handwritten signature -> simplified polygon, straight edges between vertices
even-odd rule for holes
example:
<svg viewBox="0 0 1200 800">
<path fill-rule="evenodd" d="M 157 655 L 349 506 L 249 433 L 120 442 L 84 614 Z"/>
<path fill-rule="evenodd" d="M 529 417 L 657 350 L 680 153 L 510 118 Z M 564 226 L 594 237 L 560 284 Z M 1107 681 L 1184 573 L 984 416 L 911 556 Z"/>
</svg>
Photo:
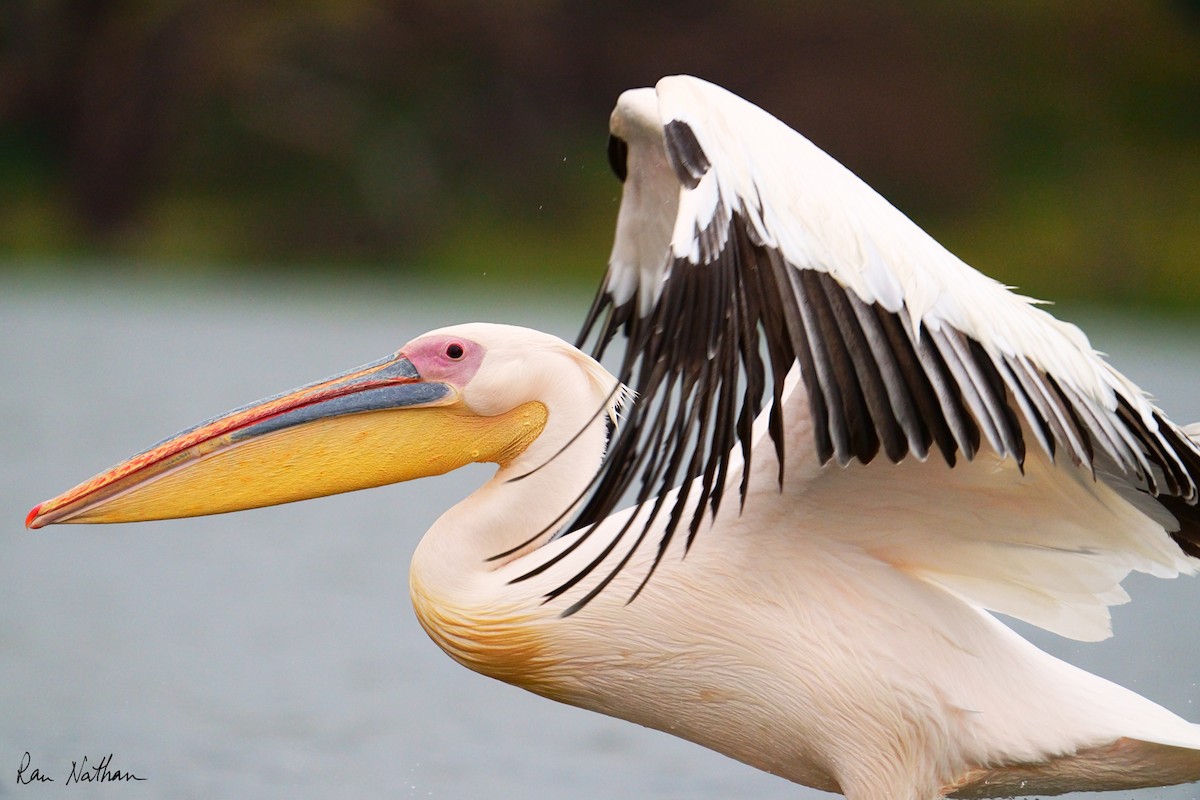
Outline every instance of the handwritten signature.
<svg viewBox="0 0 1200 800">
<path fill-rule="evenodd" d="M 63 784 L 64 786 L 81 783 L 125 782 L 132 781 L 143 781 L 148 779 L 138 776 L 131 771 L 112 768 L 113 755 L 111 753 L 101 759 L 98 764 L 90 765 L 87 756 L 83 756 L 81 761 L 71 761 L 71 768 Z M 24 785 L 57 782 L 38 767 L 33 766 L 30 752 L 26 751 L 21 759 L 16 772 L 16 781 L 18 785 Z"/>
</svg>

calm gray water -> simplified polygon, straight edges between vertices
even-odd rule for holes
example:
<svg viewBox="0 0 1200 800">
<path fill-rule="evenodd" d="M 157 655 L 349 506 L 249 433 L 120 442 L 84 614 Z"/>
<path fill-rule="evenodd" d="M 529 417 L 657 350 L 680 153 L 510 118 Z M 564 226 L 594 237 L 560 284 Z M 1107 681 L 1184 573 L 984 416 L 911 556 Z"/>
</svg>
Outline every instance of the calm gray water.
<svg viewBox="0 0 1200 800">
<path fill-rule="evenodd" d="M 474 295 L 402 291 L 398 285 L 335 289 L 231 280 L 173 288 L 77 281 L 59 286 L 8 284 L 0 295 L 0 453 L 0 797 L 220 798 L 429 797 L 454 798 L 814 798 L 831 796 L 798 787 L 668 736 L 556 704 L 473 674 L 450 661 L 428 640 L 413 619 L 407 592 L 407 559 L 426 526 L 488 474 L 482 467 L 438 479 L 224 517 L 106 527 L 60 526 L 32 534 L 21 525 L 28 508 L 176 430 L 236 405 L 381 357 L 423 330 L 471 319 L 518 322 L 571 336 L 590 299 L 587 295 L 522 297 L 483 283 Z M 1115 611 L 1116 638 L 1097 645 L 1076 645 L 1021 628 L 1046 648 L 1200 721 L 1199 582 L 1131 579 L 1134 602 Z M 1101 317 L 1085 320 L 1094 341 L 1180 421 L 1200 418 L 1200 324 L 1152 325 Z M 97 787 L 63 786 L 72 762 L 111 754 L 111 766 L 145 777 L 145 782 Z M 57 783 L 17 787 L 14 773 L 26 752 Z M 1200 791 L 1187 788 L 1112 795 L 1129 798 L 1194 798 Z"/>
</svg>

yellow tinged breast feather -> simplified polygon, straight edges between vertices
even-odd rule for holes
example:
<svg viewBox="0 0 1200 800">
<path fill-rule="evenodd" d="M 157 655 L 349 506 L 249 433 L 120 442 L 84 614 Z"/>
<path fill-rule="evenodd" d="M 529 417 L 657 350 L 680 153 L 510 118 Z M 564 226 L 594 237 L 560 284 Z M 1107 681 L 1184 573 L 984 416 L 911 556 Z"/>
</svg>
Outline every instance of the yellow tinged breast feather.
<svg viewBox="0 0 1200 800">
<path fill-rule="evenodd" d="M 432 640 L 456 661 L 477 672 L 557 700 L 561 684 L 557 677 L 559 660 L 552 656 L 539 627 L 538 614 L 498 607 L 472 608 L 430 594 L 417 576 L 410 577 L 410 590 L 415 611 L 420 623 Z"/>
</svg>

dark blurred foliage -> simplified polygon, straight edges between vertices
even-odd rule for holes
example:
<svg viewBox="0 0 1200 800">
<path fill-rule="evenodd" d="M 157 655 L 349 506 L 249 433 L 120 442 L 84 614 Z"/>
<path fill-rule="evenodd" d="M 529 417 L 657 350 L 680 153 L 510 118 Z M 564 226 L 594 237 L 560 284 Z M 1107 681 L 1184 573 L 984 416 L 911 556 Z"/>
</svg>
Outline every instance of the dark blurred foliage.
<svg viewBox="0 0 1200 800">
<path fill-rule="evenodd" d="M 641 2 L 301 0 L 251 3 L 226 0 L 6 0 L 0 8 L 0 253 L 11 261 L 99 256 L 161 261 L 379 264 L 548 278 L 561 269 L 596 279 L 604 263 L 619 189 L 603 160 L 607 115 L 619 91 L 680 71 L 707 77 L 763 106 L 833 153 L 972 264 L 1038 294 L 1195 304 L 1200 293 L 1200 10 L 1195 3 L 1042 2 L 976 3 L 930 0 L 914 3 Z"/>
</svg>

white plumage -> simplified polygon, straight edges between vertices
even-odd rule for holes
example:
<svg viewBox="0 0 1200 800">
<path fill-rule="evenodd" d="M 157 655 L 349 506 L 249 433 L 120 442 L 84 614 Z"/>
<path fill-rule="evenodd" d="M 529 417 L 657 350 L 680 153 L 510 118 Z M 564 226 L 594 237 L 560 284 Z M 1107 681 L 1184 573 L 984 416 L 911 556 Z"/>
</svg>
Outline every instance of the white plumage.
<svg viewBox="0 0 1200 800">
<path fill-rule="evenodd" d="M 798 314 L 809 342 L 830 332 L 850 342 L 859 324 L 866 340 L 855 353 L 872 357 L 882 373 L 874 379 L 857 365 L 857 389 L 867 396 L 868 425 L 895 424 L 908 451 L 864 458 L 845 442 L 815 453 L 813 425 L 838 425 L 835 396 L 826 423 L 811 417 L 809 400 L 826 383 L 856 388 L 831 365 L 805 387 L 791 364 L 782 394 L 785 465 L 779 490 L 764 413 L 752 438 L 753 474 L 740 518 L 730 509 L 696 537 L 695 551 L 718 547 L 726 570 L 737 538 L 754 558 L 746 573 L 805 585 L 805 594 L 769 625 L 745 617 L 743 635 L 790 636 L 775 681 L 817 685 L 792 724 L 815 742 L 839 716 L 846 727 L 829 760 L 862 760 L 864 774 L 835 782 L 853 797 L 931 797 L 966 780 L 963 769 L 1062 759 L 1056 769 L 1078 773 L 1039 782 L 1020 769 L 970 790 L 973 794 L 1048 792 L 1137 784 L 1130 760 L 1160 756 L 1106 754 L 1110 770 L 1071 754 L 1129 739 L 1196 748 L 1198 729 L 1133 694 L 1041 654 L 981 611 L 999 611 L 1069 637 L 1093 641 L 1111 635 L 1108 606 L 1129 600 L 1119 583 L 1133 569 L 1166 578 L 1196 571 L 1195 544 L 1170 538 L 1182 525 L 1154 496 L 1168 496 L 1195 523 L 1197 444 L 1165 419 L 1141 391 L 1094 352 L 1083 333 L 964 264 L 845 168 L 766 112 L 714 85 L 682 75 L 622 94 L 611 119 L 611 133 L 625 144 L 624 194 L 605 289 L 611 318 L 600 325 L 601 338 L 626 326 L 632 354 L 650 328 L 687 330 L 678 316 L 654 315 L 669 284 L 691 270 L 769 273 L 774 266 L 778 286 L 805 288 L 799 273 L 824 272 L 851 298 L 851 318 Z M 912 370 L 874 322 L 884 311 L 902 322 L 913 350 L 932 339 L 952 385 L 934 388 L 941 412 L 960 404 L 962 423 L 976 422 L 986 443 L 973 453 L 968 431 L 951 430 L 952 441 L 968 459 L 948 466 L 923 428 L 902 369 Z M 1200 756 L 1180 756 L 1176 781 L 1200 777 Z M 898 751 L 916 759 L 887 781 L 882 763 Z M 682 569 L 693 578 L 703 573 L 703 556 L 693 551 Z M 788 595 L 777 587 L 749 593 L 754 600 Z M 761 740 L 734 755 L 753 764 Z M 788 335 L 757 317 L 766 339 Z M 834 552 L 814 579 L 810 563 Z M 841 682 L 858 665 L 864 682 Z M 1174 468 L 1179 476 L 1169 491 L 1164 478 Z M 703 595 L 697 585 L 677 597 Z M 704 575 L 710 590 L 722 577 Z"/>
</svg>

